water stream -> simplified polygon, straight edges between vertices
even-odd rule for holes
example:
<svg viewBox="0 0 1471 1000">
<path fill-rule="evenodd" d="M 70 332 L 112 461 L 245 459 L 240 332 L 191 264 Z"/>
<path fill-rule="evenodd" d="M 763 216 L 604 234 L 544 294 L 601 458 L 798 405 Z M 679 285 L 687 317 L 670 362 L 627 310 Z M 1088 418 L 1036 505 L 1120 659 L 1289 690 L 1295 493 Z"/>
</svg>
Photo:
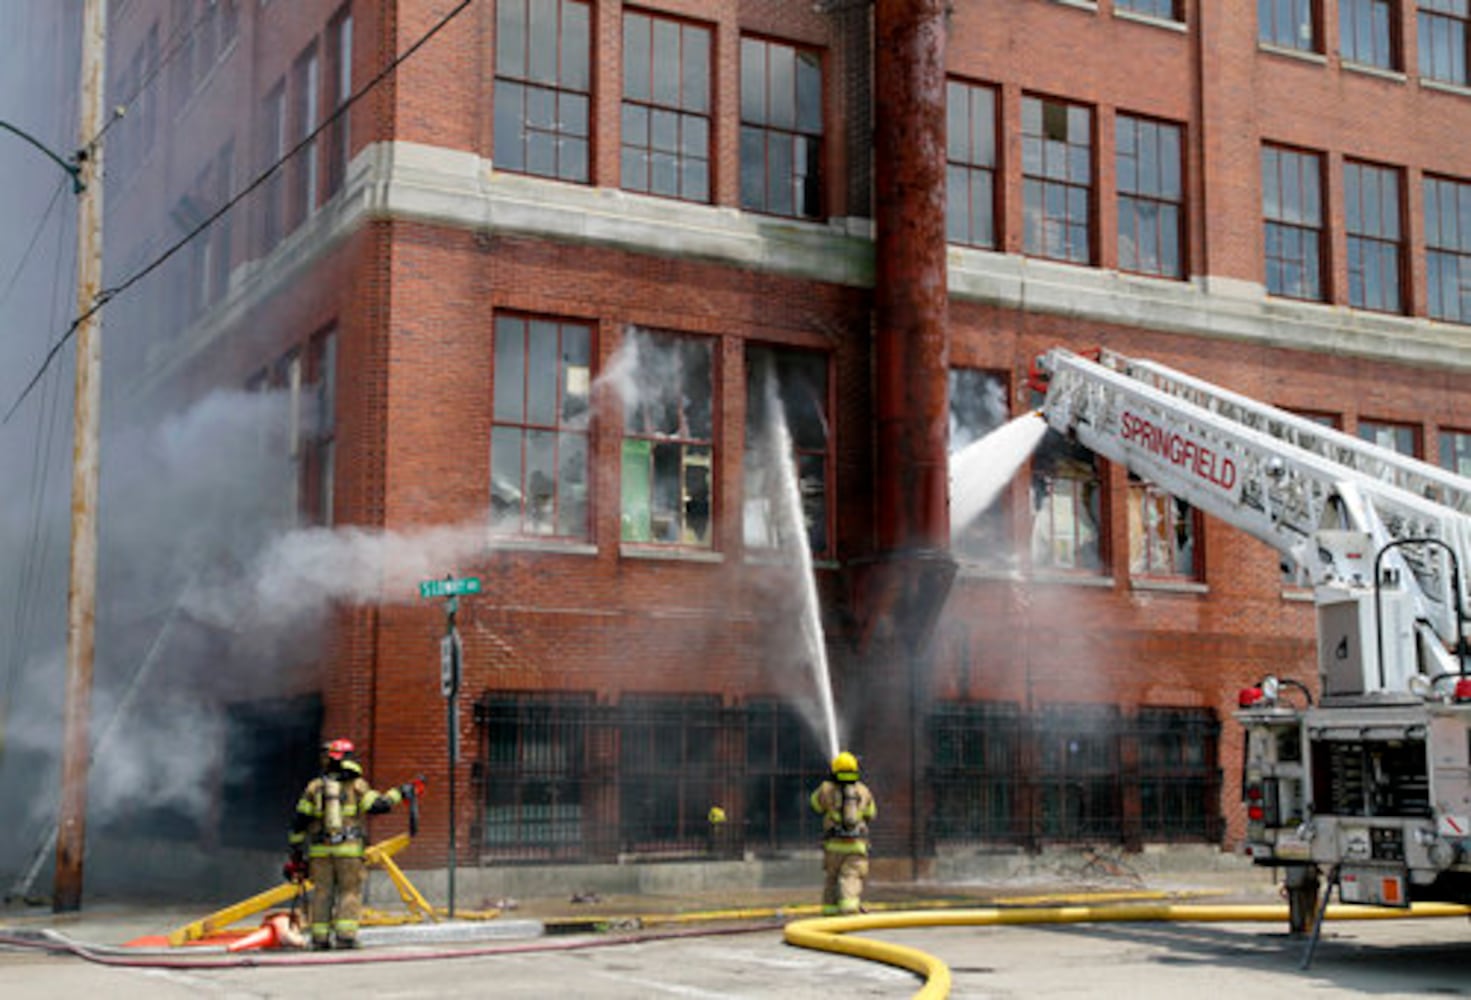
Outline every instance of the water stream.
<svg viewBox="0 0 1471 1000">
<path fill-rule="evenodd" d="M 839 753 L 840 743 L 826 647 L 806 522 L 803 512 L 794 451 L 783 408 L 778 394 L 775 375 L 768 372 L 765 389 L 767 412 L 770 416 L 771 459 L 777 475 L 775 504 L 780 542 L 795 557 L 800 601 L 800 621 L 804 657 L 809 663 L 821 707 L 826 739 L 825 745 L 829 761 Z"/>
<path fill-rule="evenodd" d="M 972 522 L 988 509 L 1040 443 L 1048 428 L 1046 421 L 1035 411 L 1029 411 L 1009 421 L 951 454 L 949 463 L 951 536 L 955 538 Z"/>
</svg>

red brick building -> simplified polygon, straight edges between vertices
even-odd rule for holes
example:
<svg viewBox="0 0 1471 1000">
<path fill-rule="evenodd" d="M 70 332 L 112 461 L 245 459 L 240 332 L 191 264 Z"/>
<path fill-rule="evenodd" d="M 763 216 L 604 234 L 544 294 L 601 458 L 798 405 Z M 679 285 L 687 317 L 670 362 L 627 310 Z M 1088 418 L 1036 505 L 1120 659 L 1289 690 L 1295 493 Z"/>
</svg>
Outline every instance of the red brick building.
<svg viewBox="0 0 1471 1000">
<path fill-rule="evenodd" d="M 108 73 L 121 100 L 142 90 L 108 146 L 109 261 L 126 275 L 195 232 L 153 277 L 160 292 L 108 306 L 139 399 L 199 396 L 215 386 L 275 385 L 321 418 L 292 424 L 297 522 L 414 538 L 428 526 L 476 524 L 474 541 L 434 570 L 484 581 L 457 612 L 464 652 L 455 840 L 460 864 L 780 852 L 814 845 L 805 796 L 828 755 L 783 504 L 767 434 L 789 425 L 843 744 L 859 753 L 880 802 L 877 854 L 904 864 L 975 850 L 1184 842 L 1233 845 L 1240 834 L 1234 692 L 1268 673 L 1311 678 L 1312 603 L 1283 577 L 1276 554 L 1091 456 L 1048 441 L 975 525 L 948 524 L 945 454 L 1032 406 L 1025 378 L 1031 359 L 1056 344 L 1143 356 L 1461 470 L 1471 469 L 1471 22 L 1451 5 L 1411 0 L 874 0 L 437 0 L 113 0 Z M 268 719 L 260 697 L 288 698 L 293 725 L 362 740 L 376 777 L 421 772 L 443 790 L 447 715 L 435 665 L 445 613 L 404 586 L 368 603 L 338 601 L 319 663 L 273 691 L 229 694 L 243 718 Z M 449 836 L 441 794 L 410 864 L 442 864 Z M 711 804 L 733 819 L 710 841 Z"/>
</svg>

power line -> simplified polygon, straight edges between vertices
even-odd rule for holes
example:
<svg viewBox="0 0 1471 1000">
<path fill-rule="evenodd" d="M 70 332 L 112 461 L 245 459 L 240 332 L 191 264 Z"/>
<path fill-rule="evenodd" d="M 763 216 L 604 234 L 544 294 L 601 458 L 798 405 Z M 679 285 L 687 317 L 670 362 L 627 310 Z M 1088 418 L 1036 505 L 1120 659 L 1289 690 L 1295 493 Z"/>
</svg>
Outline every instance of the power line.
<svg viewBox="0 0 1471 1000">
<path fill-rule="evenodd" d="M 44 212 L 4 290 L 0 295 L 0 308 L 7 302 L 37 243 L 58 202 L 66 183 L 64 180 L 59 182 Z"/>
<path fill-rule="evenodd" d="M 245 198 L 266 182 L 303 149 L 313 144 L 319 135 L 332 125 L 358 101 L 395 72 L 400 65 L 413 55 L 469 6 L 475 0 L 461 0 L 421 37 L 371 79 L 359 90 L 348 97 L 319 125 L 261 173 L 248 185 L 149 263 L 118 284 L 100 291 L 94 304 L 70 323 L 68 327 L 47 353 L 38 369 L 9 409 L 0 424 L 8 423 L 60 351 L 70 340 L 78 328 L 106 305 L 111 299 L 124 292 L 156 270 Z"/>
</svg>

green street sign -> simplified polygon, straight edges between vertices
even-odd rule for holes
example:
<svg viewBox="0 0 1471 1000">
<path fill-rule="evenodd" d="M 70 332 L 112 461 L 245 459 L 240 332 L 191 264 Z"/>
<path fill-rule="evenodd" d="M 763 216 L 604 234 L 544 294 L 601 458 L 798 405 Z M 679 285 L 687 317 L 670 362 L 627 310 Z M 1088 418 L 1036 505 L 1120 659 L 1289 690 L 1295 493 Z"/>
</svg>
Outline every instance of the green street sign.
<svg viewBox="0 0 1471 1000">
<path fill-rule="evenodd" d="M 481 580 L 477 578 L 462 578 L 460 579 L 437 579 L 424 581 L 419 584 L 420 598 L 447 597 L 481 593 Z"/>
</svg>

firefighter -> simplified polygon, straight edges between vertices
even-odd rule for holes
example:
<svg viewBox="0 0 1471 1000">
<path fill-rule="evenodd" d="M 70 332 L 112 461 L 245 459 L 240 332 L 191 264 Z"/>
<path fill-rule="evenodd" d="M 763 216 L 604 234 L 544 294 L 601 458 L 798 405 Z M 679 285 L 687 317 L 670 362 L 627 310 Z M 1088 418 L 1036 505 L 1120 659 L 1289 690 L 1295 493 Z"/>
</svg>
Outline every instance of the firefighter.
<svg viewBox="0 0 1471 1000">
<path fill-rule="evenodd" d="M 842 751 L 831 761 L 831 775 L 810 795 L 812 809 L 822 816 L 825 881 L 821 909 L 824 915 L 859 913 L 862 907 L 861 898 L 868 871 L 868 823 L 876 817 L 876 803 L 868 787 L 861 781 L 857 759 L 851 752 Z"/>
<path fill-rule="evenodd" d="M 308 783 L 298 802 L 289 839 L 291 858 L 286 870 L 299 872 L 304 864 L 314 887 L 310 908 L 310 939 L 313 950 L 326 950 L 334 946 L 347 949 L 356 948 L 365 873 L 365 822 L 367 815 L 385 812 L 415 791 L 411 782 L 381 793 L 373 790 L 364 776 L 351 740 L 337 738 L 321 745 L 320 774 Z"/>
</svg>

